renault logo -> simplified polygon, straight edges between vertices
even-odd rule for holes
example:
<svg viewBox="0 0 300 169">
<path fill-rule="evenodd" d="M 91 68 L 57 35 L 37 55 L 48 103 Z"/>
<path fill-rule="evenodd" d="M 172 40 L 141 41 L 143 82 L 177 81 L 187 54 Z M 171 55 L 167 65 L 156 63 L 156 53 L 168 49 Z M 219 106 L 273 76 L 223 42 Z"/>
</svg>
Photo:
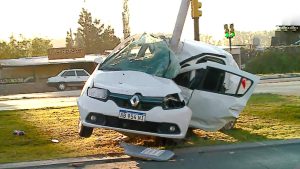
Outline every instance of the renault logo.
<svg viewBox="0 0 300 169">
<path fill-rule="evenodd" d="M 138 105 L 140 101 L 138 95 L 134 95 L 130 100 L 131 105 L 134 107 L 136 107 Z"/>
</svg>

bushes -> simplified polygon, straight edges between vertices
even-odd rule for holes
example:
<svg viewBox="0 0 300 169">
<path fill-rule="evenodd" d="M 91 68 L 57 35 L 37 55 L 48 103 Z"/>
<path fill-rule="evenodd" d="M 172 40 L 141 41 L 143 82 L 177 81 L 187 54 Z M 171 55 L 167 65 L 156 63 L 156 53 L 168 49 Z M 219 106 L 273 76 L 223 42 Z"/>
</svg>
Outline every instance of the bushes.
<svg viewBox="0 0 300 169">
<path fill-rule="evenodd" d="M 280 73 L 291 73 L 300 72 L 300 48 L 296 47 L 293 47 L 289 48 L 272 48 L 268 49 L 263 52 L 259 53 L 246 64 L 246 71 L 257 74 L 261 74 Z"/>
</svg>

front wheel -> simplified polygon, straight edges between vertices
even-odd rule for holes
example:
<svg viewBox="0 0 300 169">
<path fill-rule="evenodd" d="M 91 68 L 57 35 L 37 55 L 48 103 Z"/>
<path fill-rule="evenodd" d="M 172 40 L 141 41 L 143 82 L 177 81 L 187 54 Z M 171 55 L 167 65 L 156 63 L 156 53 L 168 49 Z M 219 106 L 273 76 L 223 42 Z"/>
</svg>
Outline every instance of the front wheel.
<svg viewBox="0 0 300 169">
<path fill-rule="evenodd" d="M 91 136 L 93 131 L 93 128 L 84 126 L 79 118 L 78 125 L 78 132 L 80 137 L 84 137 L 87 138 Z"/>
<path fill-rule="evenodd" d="M 64 91 L 66 89 L 66 85 L 63 83 L 59 83 L 57 87 L 59 89 L 57 90 Z"/>
<path fill-rule="evenodd" d="M 230 121 L 221 129 L 221 131 L 225 131 L 233 129 L 236 123 L 237 119 Z"/>
</svg>

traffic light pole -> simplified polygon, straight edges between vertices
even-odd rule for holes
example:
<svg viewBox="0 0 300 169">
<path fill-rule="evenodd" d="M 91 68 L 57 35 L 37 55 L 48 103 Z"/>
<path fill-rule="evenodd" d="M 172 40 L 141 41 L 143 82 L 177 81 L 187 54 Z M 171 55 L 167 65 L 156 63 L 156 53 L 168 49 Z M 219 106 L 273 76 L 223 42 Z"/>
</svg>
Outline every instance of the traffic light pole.
<svg viewBox="0 0 300 169">
<path fill-rule="evenodd" d="M 231 37 L 228 38 L 229 40 L 230 54 L 232 50 L 232 46 Z"/>
<path fill-rule="evenodd" d="M 200 41 L 199 26 L 199 17 L 195 17 L 197 18 L 193 18 L 194 22 L 194 40 L 196 41 Z"/>
</svg>

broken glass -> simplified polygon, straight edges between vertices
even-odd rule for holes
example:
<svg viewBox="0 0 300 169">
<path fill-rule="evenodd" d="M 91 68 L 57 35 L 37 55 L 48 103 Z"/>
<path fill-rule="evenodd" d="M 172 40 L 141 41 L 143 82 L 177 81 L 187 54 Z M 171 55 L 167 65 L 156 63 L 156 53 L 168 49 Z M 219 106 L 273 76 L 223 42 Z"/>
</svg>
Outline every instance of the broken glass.
<svg viewBox="0 0 300 169">
<path fill-rule="evenodd" d="M 172 50 L 168 46 L 167 42 L 164 39 L 158 38 L 148 34 L 143 34 L 138 40 L 134 40 L 125 47 L 118 52 L 112 55 L 108 58 L 105 61 L 100 67 L 99 69 L 105 71 L 138 71 L 165 78 L 171 79 L 175 77 L 178 73 L 180 69 L 179 61 Z"/>
</svg>

